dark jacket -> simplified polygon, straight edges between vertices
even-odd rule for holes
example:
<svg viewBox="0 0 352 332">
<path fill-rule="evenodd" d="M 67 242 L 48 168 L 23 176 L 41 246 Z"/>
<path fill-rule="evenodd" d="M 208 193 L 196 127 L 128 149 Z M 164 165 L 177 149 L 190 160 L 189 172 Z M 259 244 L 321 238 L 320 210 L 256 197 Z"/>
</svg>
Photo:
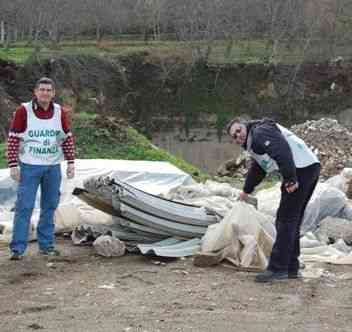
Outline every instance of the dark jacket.
<svg viewBox="0 0 352 332">
<path fill-rule="evenodd" d="M 276 125 L 274 121 L 270 120 L 262 120 L 260 121 L 252 121 L 247 123 L 247 139 L 250 133 L 252 135 L 251 148 L 254 153 L 262 155 L 263 154 L 267 154 L 274 160 L 275 160 L 279 168 L 279 171 L 283 178 L 283 183 L 297 182 L 296 172 L 296 168 L 290 146 L 278 127 Z M 252 192 L 258 184 L 262 181 L 266 174 L 256 161 L 252 157 L 251 164 L 245 182 L 243 191 L 248 194 Z M 243 146 L 247 151 L 247 140 Z"/>
</svg>

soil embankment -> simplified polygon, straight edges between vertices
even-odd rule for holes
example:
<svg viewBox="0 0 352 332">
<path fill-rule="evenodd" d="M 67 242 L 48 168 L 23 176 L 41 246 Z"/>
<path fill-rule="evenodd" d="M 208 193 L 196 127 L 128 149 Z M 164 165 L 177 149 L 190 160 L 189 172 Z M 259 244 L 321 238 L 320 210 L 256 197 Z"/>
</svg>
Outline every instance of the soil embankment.
<svg viewBox="0 0 352 332">
<path fill-rule="evenodd" d="M 42 75 L 53 77 L 57 81 L 58 102 L 72 104 L 75 111 L 93 113 L 121 118 L 149 137 L 155 137 L 154 143 L 164 141 L 160 146 L 174 145 L 173 152 L 179 151 L 180 146 L 187 144 L 199 145 L 192 150 L 192 156 L 203 154 L 200 146 L 214 144 L 217 151 L 222 143 L 223 127 L 232 116 L 239 115 L 254 118 L 271 117 L 284 124 L 289 125 L 323 117 L 336 118 L 343 114 L 342 119 L 351 118 L 348 111 L 352 103 L 352 62 L 341 60 L 328 63 L 305 63 L 298 67 L 286 65 L 269 66 L 264 64 L 238 64 L 230 66 L 209 66 L 200 62 L 191 64 L 172 57 L 161 59 L 153 58 L 146 53 L 131 56 L 107 59 L 84 55 L 70 55 L 29 63 L 23 66 L 17 66 L 8 62 L 0 62 L 0 71 L 2 79 L 0 83 L 0 128 L 1 142 L 5 139 L 10 117 L 17 103 L 31 98 L 34 81 Z M 201 160 L 195 164 L 213 173 L 215 165 L 208 169 L 205 161 Z M 223 153 L 224 159 L 228 158 L 229 150 Z M 223 158 L 214 153 L 212 159 Z M 194 161 L 181 153 L 189 162 Z"/>
<path fill-rule="evenodd" d="M 41 76 L 51 76 L 57 81 L 58 101 L 74 104 L 78 111 L 87 111 L 119 114 L 132 120 L 139 130 L 150 133 L 166 126 L 171 127 L 182 125 L 186 131 L 209 120 L 216 128 L 220 128 L 229 117 L 240 114 L 255 117 L 271 116 L 282 122 L 295 123 L 314 118 L 318 118 L 323 114 L 335 115 L 351 106 L 352 98 L 352 63 L 341 60 L 330 63 L 304 63 L 300 67 L 285 65 L 270 66 L 262 64 L 244 64 L 210 67 L 201 62 L 190 64 L 173 58 L 163 59 L 152 58 L 144 53 L 127 57 L 121 57 L 111 60 L 85 55 L 70 55 L 29 63 L 23 66 L 17 66 L 8 62 L 0 61 L 0 72 L 2 79 L 0 83 L 1 99 L 10 99 L 18 103 L 31 97 L 34 80 Z M 13 103 L 2 107 L 2 114 L 12 114 Z"/>
</svg>

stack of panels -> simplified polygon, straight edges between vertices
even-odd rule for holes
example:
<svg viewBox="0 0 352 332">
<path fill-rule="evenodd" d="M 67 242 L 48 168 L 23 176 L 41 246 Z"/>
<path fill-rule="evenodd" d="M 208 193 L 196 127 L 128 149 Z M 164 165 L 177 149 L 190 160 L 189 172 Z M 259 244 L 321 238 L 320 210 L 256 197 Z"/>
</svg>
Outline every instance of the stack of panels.
<svg viewBox="0 0 352 332">
<path fill-rule="evenodd" d="M 118 217 L 113 220 L 124 230 L 143 237 L 144 241 L 138 246 L 141 251 L 147 253 L 151 251 L 155 254 L 159 253 L 162 255 L 177 257 L 180 255 L 187 255 L 194 252 L 199 246 L 199 240 L 205 233 L 209 225 L 219 222 L 221 218 L 216 213 L 202 207 L 180 203 L 149 194 L 123 182 L 100 177 L 98 178 L 90 178 L 84 184 L 84 189 L 76 189 L 73 193 L 92 206 L 110 214 Z M 177 243 L 171 245 L 167 244 L 168 249 L 161 250 L 159 245 L 148 247 L 143 247 L 143 243 L 148 243 L 157 238 L 160 240 L 172 238 L 177 238 Z M 191 242 L 179 243 L 179 239 L 188 240 L 196 238 L 195 242 Z"/>
</svg>

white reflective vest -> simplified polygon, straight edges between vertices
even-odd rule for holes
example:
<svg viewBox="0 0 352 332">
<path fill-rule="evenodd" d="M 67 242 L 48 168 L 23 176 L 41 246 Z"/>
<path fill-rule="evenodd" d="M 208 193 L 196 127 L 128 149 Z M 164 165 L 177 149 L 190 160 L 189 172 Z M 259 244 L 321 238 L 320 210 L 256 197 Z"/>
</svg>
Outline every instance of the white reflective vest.
<svg viewBox="0 0 352 332">
<path fill-rule="evenodd" d="M 276 123 L 276 125 L 279 129 L 291 148 L 293 158 L 296 168 L 302 168 L 306 167 L 315 163 L 319 163 L 318 158 L 306 144 L 303 140 L 298 137 L 293 133 L 284 127 Z M 247 150 L 251 156 L 266 173 L 270 173 L 274 171 L 279 169 L 276 161 L 271 158 L 268 154 L 259 155 L 254 152 L 251 147 L 252 143 L 252 136 L 250 133 L 247 140 Z"/>
<path fill-rule="evenodd" d="M 63 153 L 61 145 L 67 136 L 62 127 L 61 113 L 62 111 L 60 105 L 54 103 L 54 108 L 53 117 L 50 119 L 41 119 L 36 116 L 33 110 L 32 102 L 22 104 L 25 108 L 27 112 L 27 127 L 24 133 L 19 135 L 20 140 L 19 157 L 20 161 L 27 164 L 36 165 L 52 165 L 59 164 L 63 159 Z"/>
</svg>

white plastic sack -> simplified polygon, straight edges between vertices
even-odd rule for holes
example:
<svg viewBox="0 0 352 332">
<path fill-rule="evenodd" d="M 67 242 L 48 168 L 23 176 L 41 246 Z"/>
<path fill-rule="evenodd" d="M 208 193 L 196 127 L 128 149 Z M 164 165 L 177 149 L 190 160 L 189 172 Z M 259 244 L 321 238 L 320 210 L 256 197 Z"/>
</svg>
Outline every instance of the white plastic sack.
<svg viewBox="0 0 352 332">
<path fill-rule="evenodd" d="M 77 205 L 71 204 L 62 204 L 56 209 L 54 217 L 55 227 L 55 232 L 60 233 L 72 231 L 77 226 L 88 223 L 89 224 L 111 225 L 114 221 L 112 216 L 93 208 L 82 201 L 78 209 Z M 0 242 L 4 242 L 7 243 L 11 241 L 13 226 L 14 212 L 3 209 L 0 212 L 0 224 L 1 228 L 0 235 Z M 29 241 L 37 240 L 37 235 L 36 231 L 39 218 L 39 210 L 35 209 L 32 216 L 29 233 Z"/>
<path fill-rule="evenodd" d="M 229 260 L 233 263 L 242 267 L 257 267 L 264 269 L 268 263 L 267 258 L 270 254 L 275 236 L 275 230 L 271 219 L 256 210 L 254 207 L 242 202 L 236 202 L 231 210 L 220 223 L 209 226 L 206 233 L 202 239 L 201 253 L 209 253 L 223 251 L 223 257 Z"/>
<path fill-rule="evenodd" d="M 346 193 L 348 188 L 348 184 L 352 179 L 352 168 L 344 168 L 341 173 L 326 180 L 325 183 L 328 185 L 338 189 L 345 193 Z"/>
<path fill-rule="evenodd" d="M 338 189 L 325 184 L 321 184 L 319 183 L 316 188 L 309 203 L 308 204 L 304 216 L 301 228 L 301 233 L 304 234 L 309 231 L 315 231 L 319 226 L 321 221 L 327 217 L 339 217 L 347 204 L 347 198 L 345 194 Z"/>
<path fill-rule="evenodd" d="M 306 208 L 301 229 L 301 233 L 304 234 L 309 231 L 313 231 L 318 228 L 321 220 L 328 216 L 338 217 L 345 213 L 347 204 L 348 203 L 346 195 L 341 191 L 324 183 L 318 183 L 310 200 Z M 280 201 L 281 194 L 280 187 L 280 182 L 271 188 L 259 191 L 256 196 L 258 199 L 258 210 L 264 213 L 275 217 Z"/>
<path fill-rule="evenodd" d="M 232 209 L 234 204 L 236 203 L 236 199 L 229 197 L 229 198 L 218 196 L 211 196 L 207 197 L 204 197 L 189 199 L 187 201 L 188 204 L 192 204 L 198 206 L 202 206 L 210 209 L 214 211 L 223 217 Z"/>
<path fill-rule="evenodd" d="M 199 183 L 188 185 L 183 185 L 173 189 L 168 192 L 165 196 L 167 199 L 184 201 L 188 201 L 191 199 L 204 197 L 217 196 L 225 197 L 230 198 L 238 198 L 239 196 L 240 190 L 231 186 L 230 184 L 226 183 L 220 183 L 208 180 L 204 183 Z"/>
</svg>

